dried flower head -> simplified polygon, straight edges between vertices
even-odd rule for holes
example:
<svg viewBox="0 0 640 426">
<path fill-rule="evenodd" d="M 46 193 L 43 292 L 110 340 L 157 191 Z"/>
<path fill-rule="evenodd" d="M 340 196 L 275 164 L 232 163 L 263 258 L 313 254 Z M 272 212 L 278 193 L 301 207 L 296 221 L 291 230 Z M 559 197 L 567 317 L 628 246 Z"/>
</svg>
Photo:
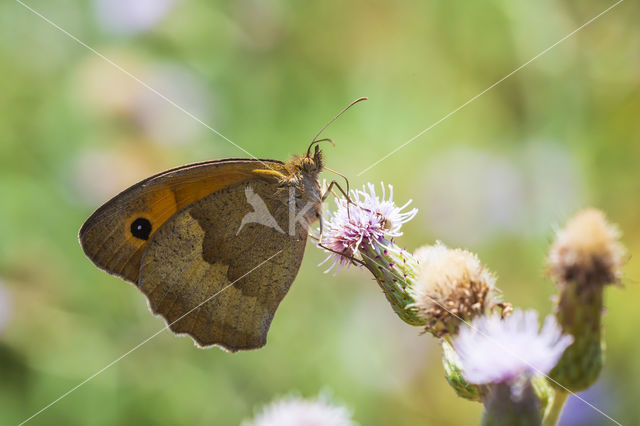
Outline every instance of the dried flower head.
<svg viewBox="0 0 640 426">
<path fill-rule="evenodd" d="M 288 397 L 275 402 L 263 408 L 261 412 L 250 422 L 244 422 L 242 426 L 354 426 L 355 424 L 351 419 L 351 414 L 347 408 L 331 404 L 325 399 L 321 397 L 315 400 L 306 400 L 296 397 Z"/>
<path fill-rule="evenodd" d="M 555 241 L 551 248 L 548 261 L 550 274 L 559 283 L 575 282 L 585 288 L 613 283 L 619 281 L 621 274 L 620 268 L 625 254 L 625 250 L 618 240 L 620 236 L 620 232 L 616 226 L 608 223 L 603 212 L 596 209 L 587 209 L 573 216 L 562 230 L 558 231 Z"/>
<path fill-rule="evenodd" d="M 418 263 L 416 276 L 413 287 L 409 291 L 413 296 L 418 314 L 426 320 L 426 330 L 437 337 L 442 337 L 449 334 L 455 334 L 461 321 L 469 321 L 479 314 L 487 313 L 498 302 L 495 287 L 495 276 L 483 266 L 475 254 L 461 249 L 450 249 L 438 241 L 435 245 L 421 247 L 413 254 Z"/>
<path fill-rule="evenodd" d="M 350 204 L 343 198 L 336 198 L 337 208 L 335 212 L 329 212 L 324 224 L 323 244 L 335 252 L 328 257 L 335 259 L 330 269 L 337 265 L 345 266 L 350 264 L 352 257 L 358 258 L 363 247 L 372 247 L 380 252 L 389 240 L 402 235 L 400 231 L 402 224 L 412 219 L 417 213 L 417 209 L 405 210 L 411 202 L 410 200 L 399 208 L 395 205 L 393 199 L 393 187 L 388 184 L 389 196 L 387 200 L 385 185 L 381 183 L 382 191 L 381 198 L 376 194 L 374 185 L 370 183 L 361 190 L 352 190 L 350 196 L 354 204 Z"/>
<path fill-rule="evenodd" d="M 537 312 L 532 310 L 527 311 L 515 310 L 509 317 L 502 319 L 497 315 L 479 317 L 473 321 L 470 327 L 463 327 L 453 342 L 453 346 L 461 361 L 463 376 L 468 382 L 476 384 L 509 383 L 523 376 L 539 374 L 546 374 L 554 367 L 564 351 L 573 341 L 572 336 L 564 335 L 553 316 L 547 316 L 542 330 L 539 329 L 538 316 Z"/>
</svg>

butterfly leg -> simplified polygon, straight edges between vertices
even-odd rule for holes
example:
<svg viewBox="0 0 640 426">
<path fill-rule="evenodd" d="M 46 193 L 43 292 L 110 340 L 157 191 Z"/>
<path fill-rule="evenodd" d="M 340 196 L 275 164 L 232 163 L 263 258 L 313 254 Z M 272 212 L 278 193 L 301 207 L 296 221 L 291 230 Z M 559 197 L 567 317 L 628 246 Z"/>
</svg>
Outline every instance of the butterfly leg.
<svg viewBox="0 0 640 426">
<path fill-rule="evenodd" d="M 322 202 L 323 202 L 332 194 L 338 198 L 332 189 L 335 186 L 338 191 L 344 196 L 347 201 L 347 215 L 350 220 L 350 215 L 349 204 L 354 204 L 355 205 L 349 196 L 349 185 L 348 181 L 345 176 L 347 184 L 347 188 L 346 192 L 336 180 L 331 181 L 327 189 L 321 198 Z M 320 235 L 322 235 L 322 217 L 320 217 Z"/>
<path fill-rule="evenodd" d="M 345 180 L 347 185 L 347 189 L 346 191 L 342 188 L 338 182 L 334 180 L 330 182 L 329 186 L 325 192 L 322 196 L 323 203 L 330 194 L 337 195 L 331 190 L 335 186 L 338 190 L 345 198 L 347 202 L 347 208 L 348 218 L 350 218 L 349 203 L 363 210 L 371 213 L 375 213 L 382 217 L 383 215 L 379 212 L 374 212 L 371 210 L 359 205 L 351 200 L 348 194 L 349 192 L 349 184 L 348 179 L 339 173 L 332 171 L 334 170 L 326 169 L 342 176 Z M 321 230 L 322 228 L 322 220 L 321 222 Z M 383 217 L 384 221 L 386 219 Z"/>
</svg>

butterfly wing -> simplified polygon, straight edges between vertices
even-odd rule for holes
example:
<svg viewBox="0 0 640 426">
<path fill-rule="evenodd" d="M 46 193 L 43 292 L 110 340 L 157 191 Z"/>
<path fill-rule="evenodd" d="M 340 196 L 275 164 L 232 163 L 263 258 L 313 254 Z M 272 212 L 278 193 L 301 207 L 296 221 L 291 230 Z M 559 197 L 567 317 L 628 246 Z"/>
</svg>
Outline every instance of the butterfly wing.
<svg viewBox="0 0 640 426">
<path fill-rule="evenodd" d="M 274 183 L 284 167 L 283 163 L 273 160 L 227 159 L 192 164 L 167 171 L 151 177 L 130 187 L 106 203 L 90 216 L 79 232 L 79 240 L 86 255 L 100 268 L 133 283 L 138 282 L 141 259 L 150 239 L 165 222 L 184 207 L 216 191 L 234 184 L 258 178 Z"/>
<path fill-rule="evenodd" d="M 218 345 L 230 351 L 260 348 L 266 343 L 266 335 L 277 307 L 286 294 L 296 275 L 303 257 L 308 228 L 298 223 L 293 236 L 281 230 L 288 230 L 287 191 L 278 191 L 276 184 L 264 180 L 254 179 L 223 188 L 189 205 L 167 220 L 151 238 L 142 258 L 138 288 L 147 296 L 152 311 L 163 316 L 173 332 L 189 334 L 200 346 Z M 248 201 L 250 193 L 259 195 L 277 224 L 268 225 L 242 219 L 253 210 Z"/>
</svg>

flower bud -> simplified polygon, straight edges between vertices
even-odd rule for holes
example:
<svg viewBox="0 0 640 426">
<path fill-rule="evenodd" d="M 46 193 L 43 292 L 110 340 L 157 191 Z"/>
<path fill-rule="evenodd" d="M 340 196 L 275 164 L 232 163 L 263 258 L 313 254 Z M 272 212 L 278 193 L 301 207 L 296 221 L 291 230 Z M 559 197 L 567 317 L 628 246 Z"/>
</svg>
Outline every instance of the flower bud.
<svg viewBox="0 0 640 426">
<path fill-rule="evenodd" d="M 414 285 L 408 290 L 415 300 L 415 306 L 419 314 L 426 322 L 425 330 L 437 337 L 442 337 L 455 335 L 461 322 L 468 322 L 479 315 L 491 312 L 499 303 L 495 286 L 495 277 L 480 262 L 476 255 L 462 249 L 450 249 L 438 241 L 437 245 L 420 247 L 414 254 L 417 262 L 417 271 Z"/>
<path fill-rule="evenodd" d="M 410 289 L 415 278 L 417 263 L 412 255 L 391 242 L 384 241 L 377 247 L 365 244 L 361 245 L 361 254 L 365 266 L 373 275 L 395 313 L 407 324 L 415 326 L 423 326 L 427 323 L 424 318 L 419 316 L 415 308 L 415 301 L 412 296 Z"/>
<path fill-rule="evenodd" d="M 587 209 L 574 216 L 563 229 L 558 232 L 549 254 L 549 274 L 556 281 L 559 291 L 555 313 L 564 333 L 574 336 L 574 342 L 564 353 L 562 357 L 550 374 L 551 384 L 561 390 L 576 392 L 587 389 L 596 381 L 602 368 L 604 352 L 601 317 L 603 309 L 603 289 L 605 285 L 619 282 L 625 249 L 618 241 L 620 233 L 616 227 L 608 223 L 603 213 L 594 209 Z"/>
</svg>

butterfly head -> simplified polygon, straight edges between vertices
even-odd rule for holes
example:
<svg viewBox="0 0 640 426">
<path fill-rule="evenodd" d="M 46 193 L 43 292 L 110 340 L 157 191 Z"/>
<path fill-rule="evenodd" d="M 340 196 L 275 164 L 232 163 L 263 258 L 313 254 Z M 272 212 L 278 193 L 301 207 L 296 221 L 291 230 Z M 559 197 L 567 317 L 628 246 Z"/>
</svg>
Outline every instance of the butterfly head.
<svg viewBox="0 0 640 426">
<path fill-rule="evenodd" d="M 300 164 L 301 170 L 307 173 L 312 174 L 317 174 L 323 169 L 324 165 L 324 157 L 322 152 L 317 144 L 317 141 L 311 144 L 307 152 L 304 156 L 300 158 Z M 312 152 L 311 149 L 315 143 L 315 148 Z"/>
<path fill-rule="evenodd" d="M 287 167 L 289 174 L 286 180 L 291 181 L 295 183 L 301 179 L 302 175 L 306 175 L 315 179 L 319 173 L 324 169 L 324 156 L 317 143 L 321 141 L 313 141 L 305 154 L 301 156 L 295 156 L 288 162 Z"/>
</svg>

